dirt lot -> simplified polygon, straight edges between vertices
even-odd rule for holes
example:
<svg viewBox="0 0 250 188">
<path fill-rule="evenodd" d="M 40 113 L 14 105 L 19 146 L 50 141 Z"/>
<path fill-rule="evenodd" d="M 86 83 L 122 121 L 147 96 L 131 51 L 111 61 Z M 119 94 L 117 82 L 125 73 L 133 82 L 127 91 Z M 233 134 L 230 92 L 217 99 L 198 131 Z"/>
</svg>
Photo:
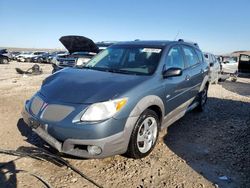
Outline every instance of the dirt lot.
<svg viewBox="0 0 250 188">
<path fill-rule="evenodd" d="M 209 92 L 209 98 L 206 110 L 202 113 L 190 113 L 168 128 L 167 134 L 163 133 L 151 155 L 141 160 L 134 160 L 121 156 L 117 156 L 104 159 L 94 160 L 90 160 L 76 159 L 68 156 L 64 158 L 88 176 L 104 187 L 154 187 L 185 188 L 193 187 L 197 188 L 208 187 L 250 187 L 250 78 L 239 78 L 238 82 L 234 83 L 230 81 L 226 81 L 217 85 L 211 85 Z M 39 88 L 43 79 L 49 75 L 51 71 L 51 65 L 41 65 L 44 71 L 44 75 L 26 77 L 16 74 L 14 67 L 20 67 L 25 69 L 33 65 L 29 63 L 18 63 L 12 62 L 8 65 L 0 65 L 0 143 L 1 149 L 24 149 L 29 150 L 37 146 L 42 147 L 45 143 L 27 128 L 23 122 L 20 113 L 25 100 L 31 97 Z M 71 170 L 65 167 L 61 167 L 46 161 L 40 161 L 29 158 L 22 158 L 10 163 L 5 164 L 16 157 L 0 154 L 0 187 L 44 187 L 42 183 L 28 173 L 39 175 L 53 187 L 94 187 L 93 184 L 82 178 Z"/>
</svg>

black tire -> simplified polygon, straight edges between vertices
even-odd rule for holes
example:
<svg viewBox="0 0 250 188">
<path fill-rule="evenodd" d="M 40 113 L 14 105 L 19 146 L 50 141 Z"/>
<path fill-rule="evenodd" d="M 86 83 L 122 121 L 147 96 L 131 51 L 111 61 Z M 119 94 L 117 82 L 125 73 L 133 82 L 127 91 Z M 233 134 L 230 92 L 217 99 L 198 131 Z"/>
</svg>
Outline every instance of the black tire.
<svg viewBox="0 0 250 188">
<path fill-rule="evenodd" d="M 158 138 L 160 127 L 160 123 L 158 115 L 153 110 L 147 109 L 140 115 L 140 116 L 135 125 L 131 135 L 129 144 L 128 149 L 126 153 L 126 156 L 136 159 L 143 158 L 150 154 L 151 152 L 154 148 L 156 144 Z M 151 140 L 155 140 L 151 143 L 150 149 L 146 152 L 141 152 L 138 145 L 137 139 L 139 132 L 140 131 L 142 130 L 143 122 L 148 120 L 145 120 L 150 118 L 151 120 L 152 118 L 155 120 L 157 129 L 156 132 L 156 136 Z M 143 132 L 145 131 L 144 129 Z M 154 126 L 155 128 L 155 125 Z"/>
<path fill-rule="evenodd" d="M 43 62 L 41 58 L 38 58 L 37 63 L 42 63 Z"/>
<path fill-rule="evenodd" d="M 237 75 L 233 75 L 231 78 L 231 80 L 232 82 L 236 82 L 238 77 Z"/>
<path fill-rule="evenodd" d="M 232 82 L 236 82 L 237 80 L 236 76 L 235 78 L 234 76 L 231 80 Z"/>
<path fill-rule="evenodd" d="M 196 111 L 201 112 L 204 110 L 207 100 L 208 96 L 207 98 L 208 90 L 208 85 L 206 85 L 202 91 L 198 94 L 198 101 L 199 103 L 197 107 L 196 106 Z"/>
<path fill-rule="evenodd" d="M 8 64 L 9 62 L 10 61 L 6 58 L 2 58 L 1 61 L 2 64 Z"/>
</svg>

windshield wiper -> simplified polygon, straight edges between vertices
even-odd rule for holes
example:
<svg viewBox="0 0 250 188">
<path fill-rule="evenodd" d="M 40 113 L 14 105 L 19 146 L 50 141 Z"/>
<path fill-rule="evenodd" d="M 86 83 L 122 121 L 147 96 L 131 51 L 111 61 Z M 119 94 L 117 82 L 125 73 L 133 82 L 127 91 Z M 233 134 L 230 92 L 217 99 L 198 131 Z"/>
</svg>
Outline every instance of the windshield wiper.
<svg viewBox="0 0 250 188">
<path fill-rule="evenodd" d="M 106 68 L 97 67 L 85 66 L 84 65 L 83 69 L 88 69 L 102 71 L 107 71 Z"/>
<path fill-rule="evenodd" d="M 136 73 L 129 71 L 117 69 L 110 69 L 106 70 L 109 72 L 116 73 L 126 74 L 135 75 Z"/>
<path fill-rule="evenodd" d="M 109 68 L 101 67 L 94 67 L 86 66 L 82 68 L 86 69 L 90 69 L 100 71 L 115 73 L 125 74 L 132 75 L 144 75 L 146 74 L 130 71 L 118 69 Z"/>
</svg>

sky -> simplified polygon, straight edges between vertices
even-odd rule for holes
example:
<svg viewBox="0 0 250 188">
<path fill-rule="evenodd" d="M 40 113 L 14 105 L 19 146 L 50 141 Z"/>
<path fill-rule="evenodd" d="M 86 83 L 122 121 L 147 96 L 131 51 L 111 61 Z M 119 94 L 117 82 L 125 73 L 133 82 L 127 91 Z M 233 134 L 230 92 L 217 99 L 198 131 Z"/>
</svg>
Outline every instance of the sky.
<svg viewBox="0 0 250 188">
<path fill-rule="evenodd" d="M 240 50 L 250 50 L 250 0 L 163 0 L 67 0 L 0 0 L 0 16 L 1 20 L 0 33 L 0 46 L 5 47 L 46 48 L 63 48 L 58 40 L 61 36 L 68 35 L 83 35 L 95 41 L 126 41 L 138 39 L 143 40 L 173 40 L 181 38 L 185 40 L 197 42 L 203 51 L 219 54 Z"/>
</svg>

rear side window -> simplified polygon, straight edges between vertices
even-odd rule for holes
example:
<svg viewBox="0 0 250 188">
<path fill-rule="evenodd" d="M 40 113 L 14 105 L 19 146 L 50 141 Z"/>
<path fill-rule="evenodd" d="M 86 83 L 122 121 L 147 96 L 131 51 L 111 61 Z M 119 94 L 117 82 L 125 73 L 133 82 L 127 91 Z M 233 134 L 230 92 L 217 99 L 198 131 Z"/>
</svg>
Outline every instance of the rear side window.
<svg viewBox="0 0 250 188">
<path fill-rule="evenodd" d="M 196 49 L 197 50 L 195 50 L 198 56 L 200 62 L 203 62 L 204 61 L 204 57 L 202 52 Z"/>
<path fill-rule="evenodd" d="M 240 57 L 240 61 L 247 61 L 245 62 L 250 61 L 250 56 L 241 54 Z"/>
<path fill-rule="evenodd" d="M 183 55 L 182 55 L 180 47 L 176 46 L 176 47 L 171 48 L 167 56 L 165 65 L 165 69 L 174 68 L 172 67 L 184 69 L 184 62 Z"/>
<path fill-rule="evenodd" d="M 187 67 L 190 67 L 199 63 L 199 61 L 198 57 L 195 52 L 192 48 L 187 46 L 183 46 L 183 49 L 185 57 L 187 63 Z"/>
<path fill-rule="evenodd" d="M 212 59 L 212 62 L 216 62 L 216 59 L 214 55 L 211 55 Z"/>
</svg>

